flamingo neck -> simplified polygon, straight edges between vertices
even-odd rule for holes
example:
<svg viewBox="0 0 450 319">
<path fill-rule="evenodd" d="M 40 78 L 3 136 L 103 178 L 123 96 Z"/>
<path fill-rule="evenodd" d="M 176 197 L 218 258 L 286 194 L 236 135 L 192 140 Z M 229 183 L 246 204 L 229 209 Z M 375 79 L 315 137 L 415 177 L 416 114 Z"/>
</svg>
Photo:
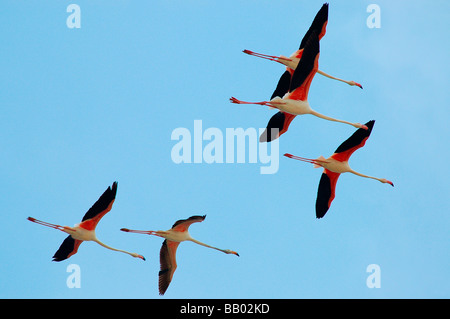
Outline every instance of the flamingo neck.
<svg viewBox="0 0 450 319">
<path fill-rule="evenodd" d="M 333 118 L 319 113 L 313 110 L 309 113 L 315 116 L 326 120 L 342 123 L 354 126 L 355 128 L 355 123 L 353 123 L 346 121 Z"/>
<path fill-rule="evenodd" d="M 125 253 L 129 255 L 134 257 L 133 254 L 127 251 L 119 249 L 114 248 L 107 245 L 103 243 L 99 240 L 96 238 L 94 238 L 93 241 L 94 241 L 103 247 L 108 249 L 111 250 L 120 252 Z"/>
<path fill-rule="evenodd" d="M 351 169 L 350 168 L 349 172 L 361 177 L 368 178 L 380 181 L 381 182 L 382 182 L 384 181 L 380 178 L 375 177 L 366 175 L 363 174 L 355 171 Z"/>
<path fill-rule="evenodd" d="M 191 237 L 190 236 L 187 240 L 191 241 L 202 246 L 213 249 L 220 251 L 225 252 L 225 250 L 215 247 L 209 245 L 201 242 Z"/>
</svg>

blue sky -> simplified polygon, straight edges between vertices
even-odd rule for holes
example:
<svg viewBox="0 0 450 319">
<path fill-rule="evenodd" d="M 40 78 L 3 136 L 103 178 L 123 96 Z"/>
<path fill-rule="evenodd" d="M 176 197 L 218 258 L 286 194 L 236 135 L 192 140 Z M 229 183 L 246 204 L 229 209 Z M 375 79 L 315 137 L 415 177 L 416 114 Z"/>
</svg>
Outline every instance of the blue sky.
<svg viewBox="0 0 450 319">
<path fill-rule="evenodd" d="M 323 1 L 38 1 L 1 1 L 0 26 L 3 45 L 0 62 L 0 134 L 1 159 L 0 178 L 1 246 L 0 298 L 449 298 L 450 277 L 448 180 L 449 92 L 448 38 L 450 7 L 448 1 L 330 1 L 327 33 L 321 41 L 320 69 L 330 74 L 363 84 L 363 90 L 316 75 L 310 88 L 309 101 L 312 107 L 323 114 L 359 123 L 377 120 L 366 146 L 352 155 L 350 166 L 361 173 L 391 179 L 396 188 L 347 174 L 339 178 L 335 199 L 326 217 L 317 221 L 314 206 L 321 171 L 281 156 L 285 152 L 312 158 L 331 155 L 338 145 L 354 132 L 354 128 L 308 116 L 297 117 L 279 141 L 279 168 L 277 174 L 260 175 L 261 163 L 173 163 L 170 153 L 177 141 L 171 140 L 171 133 L 180 126 L 194 132 L 194 120 L 201 120 L 203 129 L 216 128 L 223 132 L 228 128 L 263 128 L 274 111 L 261 106 L 229 104 L 228 97 L 257 101 L 269 99 L 284 68 L 278 64 L 242 54 L 243 48 L 269 54 L 290 55 L 297 47 Z M 76 255 L 61 263 L 50 261 L 66 234 L 27 222 L 28 216 L 63 225 L 75 225 L 106 188 L 116 180 L 119 184 L 114 208 L 99 223 L 96 236 L 108 245 L 144 254 L 146 262 L 104 249 L 94 243 L 83 243 Z M 164 297 L 157 296 L 160 238 L 119 232 L 122 227 L 157 230 L 169 229 L 176 220 L 206 214 L 206 220 L 189 228 L 192 237 L 217 247 L 237 250 L 239 258 L 189 243 L 182 243 L 177 252 L 178 268 Z M 68 29 L 66 7 L 73 2 L 81 7 L 81 29 Z M 381 8 L 381 28 L 368 28 L 366 7 L 373 2 Z M 381 269 L 381 288 L 368 288 L 366 267 L 376 263 Z M 79 264 L 81 271 L 81 288 L 66 287 L 69 264 Z"/>
</svg>

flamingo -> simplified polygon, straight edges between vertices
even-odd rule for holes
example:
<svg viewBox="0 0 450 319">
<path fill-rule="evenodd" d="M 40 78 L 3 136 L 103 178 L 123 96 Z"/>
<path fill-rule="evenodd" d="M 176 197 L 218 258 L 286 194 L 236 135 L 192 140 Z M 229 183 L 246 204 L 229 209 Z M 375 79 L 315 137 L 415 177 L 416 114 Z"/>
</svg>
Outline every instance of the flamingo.
<svg viewBox="0 0 450 319">
<path fill-rule="evenodd" d="M 335 197 L 335 190 L 337 181 L 341 173 L 349 172 L 361 177 L 373 179 L 394 186 L 394 183 L 384 178 L 379 178 L 366 175 L 357 172 L 350 168 L 348 161 L 353 152 L 364 146 L 372 131 L 375 121 L 371 120 L 365 124 L 368 129 L 359 129 L 338 147 L 334 153 L 330 157 L 326 159 L 322 156 L 317 159 L 311 159 L 300 157 L 287 153 L 284 156 L 294 159 L 314 164 L 314 168 L 323 167 L 324 169 L 319 184 L 316 202 L 316 217 L 320 218 L 324 217 Z"/>
<path fill-rule="evenodd" d="M 97 239 L 95 232 L 96 225 L 104 215 L 110 211 L 115 200 L 117 189 L 117 182 L 114 182 L 112 186 L 107 188 L 106 190 L 87 212 L 84 216 L 81 223 L 76 225 L 73 227 L 57 225 L 38 220 L 32 217 L 28 217 L 27 219 L 32 222 L 59 230 L 69 234 L 54 255 L 52 260 L 59 262 L 68 258 L 77 253 L 80 244 L 84 241 L 93 241 L 108 249 L 128 254 L 136 258 L 145 259 L 142 255 L 110 247 Z"/>
<path fill-rule="evenodd" d="M 302 55 L 304 47 L 311 33 L 315 31 L 318 35 L 320 40 L 324 36 L 326 32 L 326 28 L 328 20 L 328 11 L 329 5 L 328 3 L 324 3 L 321 8 L 316 15 L 310 27 L 303 37 L 298 50 L 296 50 L 290 57 L 282 56 L 284 55 L 276 56 L 263 54 L 251 51 L 252 50 L 243 50 L 243 52 L 250 55 L 277 62 L 282 64 L 286 66 L 286 70 L 282 77 L 286 75 L 290 77 L 293 73 L 297 66 Z M 362 89 L 362 85 L 354 81 L 349 81 L 338 78 L 330 75 L 320 70 L 317 70 L 317 73 L 332 79 L 340 81 L 346 83 L 351 86 L 356 86 Z M 282 96 L 288 91 L 289 87 L 289 83 L 287 83 L 287 86 L 284 86 L 284 93 L 277 96 Z"/>
<path fill-rule="evenodd" d="M 206 215 L 201 216 L 192 216 L 187 219 L 176 221 L 172 227 L 172 228 L 166 231 L 154 231 L 132 230 L 125 228 L 120 229 L 125 232 L 137 233 L 157 236 L 165 239 L 160 250 L 160 260 L 159 283 L 159 294 L 164 295 L 172 279 L 174 273 L 177 267 L 176 258 L 176 251 L 180 242 L 187 241 L 191 241 L 197 244 L 223 252 L 227 254 L 232 254 L 239 256 L 237 252 L 227 249 L 222 249 L 211 246 L 194 239 L 190 235 L 188 231 L 189 226 L 194 223 L 203 221 L 206 217 Z"/>
<path fill-rule="evenodd" d="M 318 69 L 318 61 L 320 53 L 319 44 L 319 37 L 315 29 L 311 33 L 304 47 L 301 58 L 298 65 L 291 78 L 287 76 L 283 76 L 275 91 L 275 96 L 270 101 L 254 102 L 247 102 L 239 100 L 234 97 L 230 97 L 230 102 L 238 104 L 250 104 L 265 105 L 274 108 L 278 108 L 282 113 L 275 114 L 271 119 L 265 131 L 260 137 L 260 142 L 271 141 L 277 138 L 286 132 L 290 123 L 296 115 L 311 114 L 323 119 L 347 124 L 359 128 L 368 129 L 365 125 L 358 123 L 354 123 L 333 118 L 319 113 L 312 109 L 307 100 L 309 88 L 313 78 Z M 276 93 L 279 87 L 283 87 L 289 80 L 289 90 L 281 99 Z M 272 137 L 273 129 L 277 129 L 277 134 Z"/>
<path fill-rule="evenodd" d="M 259 57 L 280 63 L 286 66 L 286 70 L 280 78 L 276 88 L 270 99 L 277 97 L 283 97 L 289 90 L 291 79 L 297 66 L 302 56 L 305 45 L 312 32 L 317 32 L 319 40 L 325 35 L 328 18 L 328 3 L 325 3 L 317 13 L 310 27 L 303 37 L 298 50 L 293 53 L 289 58 L 284 56 L 274 56 L 257 53 L 249 50 L 242 51 L 247 54 Z M 271 117 L 265 130 L 260 137 L 260 142 L 271 142 L 286 132 L 290 124 L 296 115 L 281 111 L 280 111 Z M 353 81 L 347 81 L 330 75 L 322 71 L 317 69 L 317 73 L 318 73 L 332 79 L 344 82 L 352 86 L 359 86 L 362 90 L 362 85 Z M 272 136 L 272 128 L 278 130 L 278 134 Z M 306 90 L 304 99 L 306 99 L 308 93 Z"/>
</svg>

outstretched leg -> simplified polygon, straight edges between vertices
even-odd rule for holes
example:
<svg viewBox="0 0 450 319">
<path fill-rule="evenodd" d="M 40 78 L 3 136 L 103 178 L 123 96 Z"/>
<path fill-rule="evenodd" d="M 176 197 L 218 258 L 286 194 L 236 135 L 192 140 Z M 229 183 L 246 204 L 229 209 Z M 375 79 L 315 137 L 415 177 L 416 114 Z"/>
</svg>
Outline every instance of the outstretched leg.
<svg viewBox="0 0 450 319">
<path fill-rule="evenodd" d="M 67 226 L 63 226 L 49 223 L 47 222 L 41 221 L 31 217 L 28 217 L 27 219 L 32 222 L 45 226 L 56 229 L 63 231 L 70 230 L 75 230 L 72 228 Z"/>
<path fill-rule="evenodd" d="M 149 235 L 153 235 L 164 238 L 161 234 L 166 232 L 160 231 L 156 231 L 148 230 L 150 231 L 138 230 L 133 230 L 125 228 L 121 228 L 120 230 L 126 232 L 136 233 Z"/>
<path fill-rule="evenodd" d="M 252 102 L 248 102 L 239 100 L 234 97 L 232 97 L 229 99 L 231 103 L 240 104 L 245 104 L 264 105 L 273 108 L 281 109 L 280 108 L 280 106 L 287 104 L 281 100 L 283 99 L 277 98 L 276 98 L 270 101 Z"/>
</svg>

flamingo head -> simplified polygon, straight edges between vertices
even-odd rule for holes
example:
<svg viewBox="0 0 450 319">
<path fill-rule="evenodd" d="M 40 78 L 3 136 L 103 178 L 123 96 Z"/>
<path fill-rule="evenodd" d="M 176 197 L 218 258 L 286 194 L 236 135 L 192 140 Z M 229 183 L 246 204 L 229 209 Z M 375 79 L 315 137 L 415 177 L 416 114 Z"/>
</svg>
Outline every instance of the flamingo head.
<svg viewBox="0 0 450 319">
<path fill-rule="evenodd" d="M 236 252 L 229 249 L 226 249 L 222 251 L 227 254 L 233 254 L 239 257 L 239 254 Z"/>
<path fill-rule="evenodd" d="M 392 182 L 388 180 L 383 178 L 384 179 L 380 179 L 380 182 L 390 184 L 393 188 L 394 186 L 393 182 Z"/>
<path fill-rule="evenodd" d="M 136 253 L 131 253 L 132 258 L 133 257 L 142 259 L 144 262 L 146 260 L 145 257 Z"/>
<path fill-rule="evenodd" d="M 352 124 L 354 127 L 360 129 L 360 128 L 366 130 L 368 130 L 368 127 L 366 125 L 359 123 L 356 123 Z"/>
<path fill-rule="evenodd" d="M 363 88 L 361 84 L 354 81 L 348 81 L 348 84 L 351 86 L 357 86 L 362 89 L 363 89 Z"/>
</svg>

